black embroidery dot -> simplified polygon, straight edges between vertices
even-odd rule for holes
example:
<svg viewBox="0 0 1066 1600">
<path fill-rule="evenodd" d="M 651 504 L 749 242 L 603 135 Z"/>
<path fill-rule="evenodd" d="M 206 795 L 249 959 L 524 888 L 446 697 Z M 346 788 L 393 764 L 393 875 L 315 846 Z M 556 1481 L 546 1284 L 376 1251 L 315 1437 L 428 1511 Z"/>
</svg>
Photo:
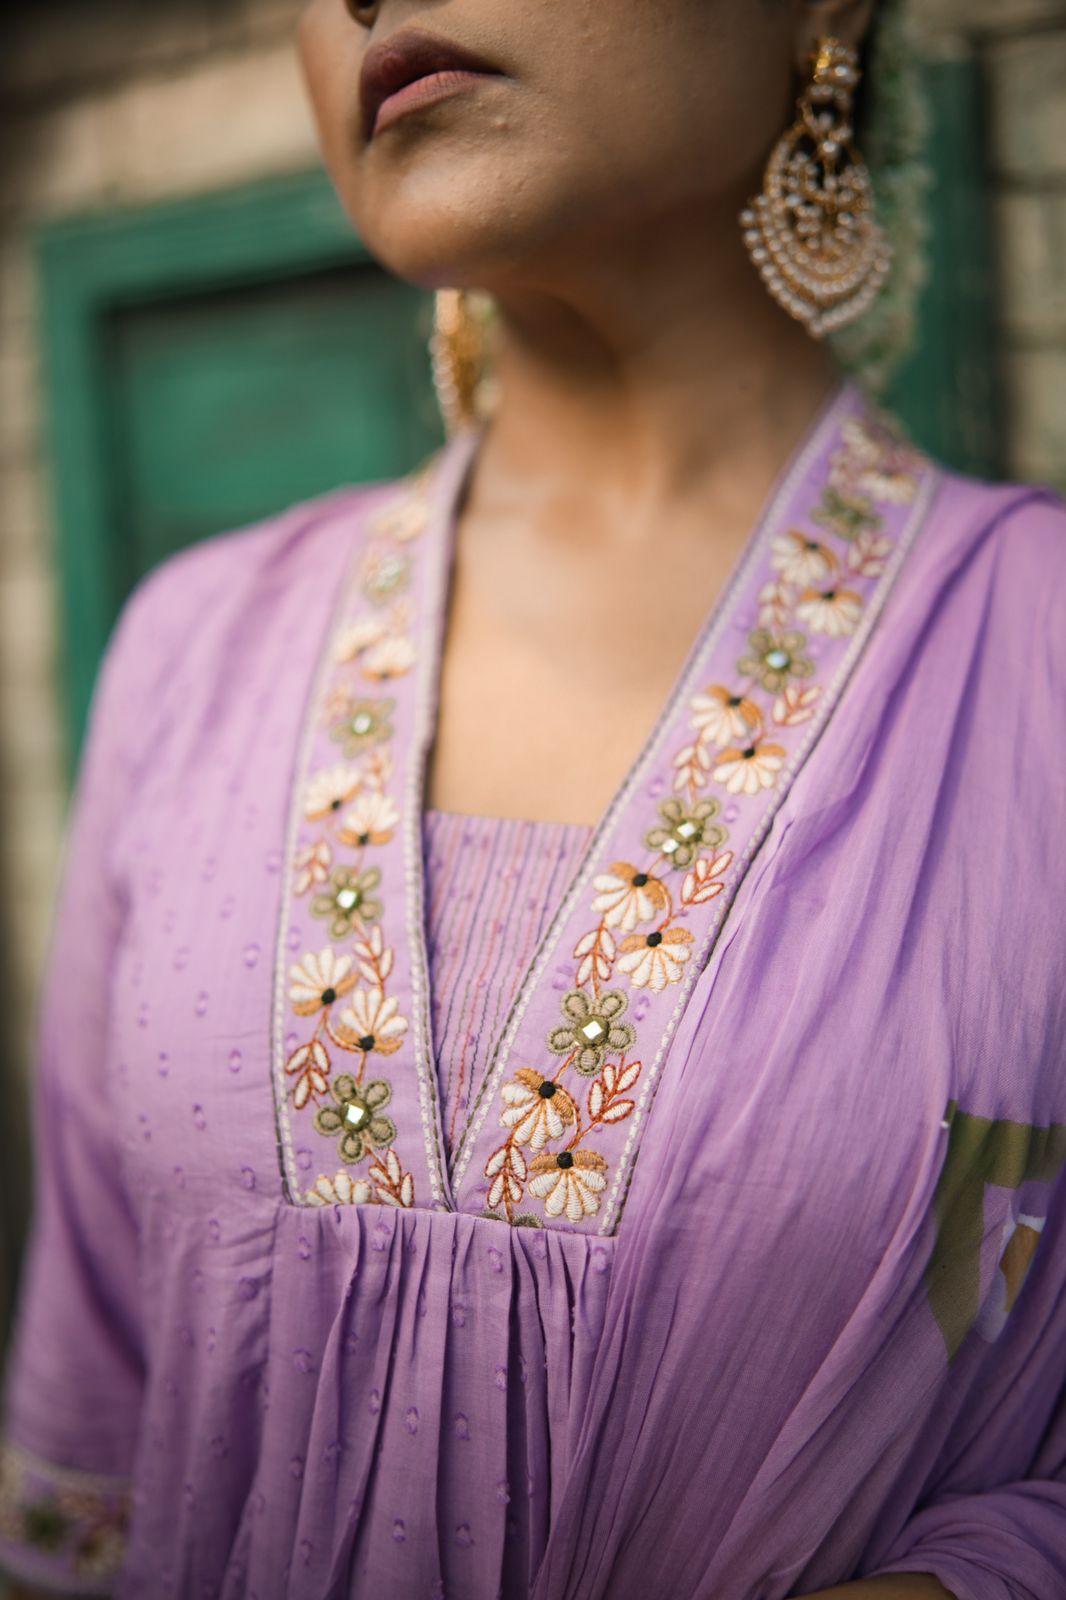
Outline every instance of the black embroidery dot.
<svg viewBox="0 0 1066 1600">
<path fill-rule="evenodd" d="M 739 707 L 743 702 L 743 697 L 736 695 L 732 695 L 727 702 L 730 707 Z"/>
<path fill-rule="evenodd" d="M 330 804 L 330 809 L 335 812 L 340 810 L 343 803 L 340 798 L 334 798 Z"/>
<path fill-rule="evenodd" d="M 662 943 L 663 936 L 661 932 L 656 931 L 647 936 L 647 943 L 649 947 L 654 948 Z"/>
<path fill-rule="evenodd" d="M 823 592 L 823 599 L 832 602 L 836 597 L 837 592 L 834 588 Z"/>
<path fill-rule="evenodd" d="M 541 1097 L 546 1099 L 550 1099 L 554 1097 L 557 1091 L 557 1085 L 553 1082 L 549 1080 L 544 1080 L 540 1086 L 538 1092 Z"/>
<path fill-rule="evenodd" d="M 331 1005 L 337 1000 L 337 995 L 334 988 L 330 987 L 322 991 L 321 1000 L 324 1005 Z"/>
<path fill-rule="evenodd" d="M 819 548 L 817 541 L 809 540 L 806 545 L 807 551 L 816 552 Z"/>
<path fill-rule="evenodd" d="M 362 846 L 367 846 L 370 841 L 370 836 L 368 832 L 363 832 L 358 837 L 358 843 Z"/>
<path fill-rule="evenodd" d="M 632 881 L 634 887 L 641 888 L 647 884 L 648 880 L 648 875 L 642 872 L 635 875 Z"/>
<path fill-rule="evenodd" d="M 745 759 L 752 759 L 757 753 L 755 746 L 749 746 L 742 751 L 742 754 Z"/>
<path fill-rule="evenodd" d="M 557 1164 L 560 1169 L 567 1170 L 573 1167 L 574 1163 L 574 1158 L 571 1152 L 567 1151 L 563 1151 L 557 1157 Z"/>
<path fill-rule="evenodd" d="M 368 1052 L 373 1049 L 375 1042 L 375 1035 L 368 1034 L 361 1037 L 358 1042 L 359 1048 L 365 1052 Z"/>
</svg>

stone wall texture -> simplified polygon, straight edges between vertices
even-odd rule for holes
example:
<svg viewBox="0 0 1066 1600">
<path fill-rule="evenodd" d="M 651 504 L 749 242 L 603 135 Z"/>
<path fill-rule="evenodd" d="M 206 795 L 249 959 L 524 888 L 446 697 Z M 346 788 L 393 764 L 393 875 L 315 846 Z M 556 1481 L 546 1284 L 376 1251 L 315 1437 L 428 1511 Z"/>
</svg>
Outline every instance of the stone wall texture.
<svg viewBox="0 0 1066 1600">
<path fill-rule="evenodd" d="M 292 45 L 299 0 L 98 0 L 95 5 L 48 0 L 9 24 L 0 63 L 3 167 L 0 178 L 0 873 L 0 942 L 14 1071 L 31 1062 L 35 1008 L 67 805 L 57 691 L 60 632 L 54 569 L 54 531 L 42 428 L 30 238 L 41 220 L 75 212 L 205 191 L 313 165 L 318 158 Z M 1009 403 L 1010 465 L 1018 475 L 1066 483 L 1066 0 L 916 0 L 931 50 L 978 57 L 987 87 L 990 180 L 1002 256 L 1000 308 Z"/>
</svg>

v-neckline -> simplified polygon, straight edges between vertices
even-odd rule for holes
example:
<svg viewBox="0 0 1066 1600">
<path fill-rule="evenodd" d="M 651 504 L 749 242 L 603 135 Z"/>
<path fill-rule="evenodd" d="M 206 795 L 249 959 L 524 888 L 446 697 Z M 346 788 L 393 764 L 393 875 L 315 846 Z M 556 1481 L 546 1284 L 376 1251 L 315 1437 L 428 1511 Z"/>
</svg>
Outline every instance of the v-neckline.
<svg viewBox="0 0 1066 1600">
<path fill-rule="evenodd" d="M 829 721 L 922 523 L 937 480 L 931 465 L 884 431 L 850 381 L 826 396 L 770 490 L 641 745 L 587 839 L 523 975 L 504 1025 L 484 1055 L 453 1149 L 447 1150 L 433 1027 L 426 916 L 425 783 L 439 717 L 439 696 L 461 511 L 485 429 L 453 438 L 420 472 L 360 499 L 340 595 L 321 649 L 296 765 L 287 841 L 290 889 L 283 897 L 276 950 L 272 1059 L 278 1145 L 287 1196 L 294 1204 L 371 1203 L 482 1215 L 542 1227 L 539 1213 L 608 1235 L 616 1229 L 670 1042 L 745 875 L 798 771 Z M 320 1135 L 334 1139 L 342 1169 L 307 1186 L 304 1173 L 328 1157 Z"/>
<path fill-rule="evenodd" d="M 435 1118 L 434 1139 L 439 1155 L 446 1209 L 457 1210 L 457 1191 L 477 1114 L 516 1017 L 524 1007 L 546 955 L 570 909 L 578 886 L 588 877 L 608 829 L 629 798 L 661 733 L 674 717 L 710 635 L 730 615 L 762 544 L 762 535 L 792 494 L 795 481 L 802 477 L 842 414 L 856 403 L 855 387 L 841 378 L 825 396 L 773 482 L 711 606 L 700 625 L 649 730 L 579 852 L 563 894 L 525 968 L 503 1028 L 482 1055 L 478 1077 L 453 1147 L 449 1149 L 444 1128 L 444 1109 L 439 1089 L 437 1044 L 432 1027 L 431 979 L 427 951 L 425 864 L 421 848 L 424 827 L 426 778 L 439 724 L 439 701 L 461 513 L 489 427 L 485 424 L 455 436 L 443 450 L 437 474 L 428 542 L 427 616 L 432 619 L 416 718 L 411 795 L 417 795 L 417 809 L 410 822 L 418 837 L 418 850 L 409 850 L 410 892 L 417 905 L 412 943 L 412 979 L 423 1000 L 420 1032 L 428 1059 L 423 1065 L 433 1081 Z"/>
</svg>

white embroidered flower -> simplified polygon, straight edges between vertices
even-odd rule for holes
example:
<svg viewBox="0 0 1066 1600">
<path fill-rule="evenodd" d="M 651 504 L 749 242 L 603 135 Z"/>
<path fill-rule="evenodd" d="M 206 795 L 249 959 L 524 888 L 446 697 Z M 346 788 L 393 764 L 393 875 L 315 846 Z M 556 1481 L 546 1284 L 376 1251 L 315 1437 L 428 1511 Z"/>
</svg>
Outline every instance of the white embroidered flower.
<svg viewBox="0 0 1066 1600">
<path fill-rule="evenodd" d="M 401 543 L 408 542 L 422 534 L 428 524 L 429 507 L 421 482 L 416 479 L 404 495 L 383 508 L 374 519 L 373 532 L 381 537 L 393 539 Z"/>
<path fill-rule="evenodd" d="M 360 1205 L 370 1203 L 372 1196 L 371 1185 L 363 1179 L 355 1179 L 347 1172 L 338 1172 L 333 1178 L 323 1175 L 318 1177 L 313 1188 L 307 1192 L 307 1201 L 312 1205 L 323 1207 L 330 1205 Z"/>
<path fill-rule="evenodd" d="M 349 763 L 342 762 L 320 769 L 309 778 L 305 792 L 304 811 L 308 820 L 317 821 L 338 811 L 360 790 L 361 776 L 359 768 Z"/>
<path fill-rule="evenodd" d="M 758 738 L 745 747 L 724 750 L 713 774 L 714 780 L 723 784 L 729 793 L 754 795 L 765 789 L 774 787 L 786 760 L 786 751 L 781 745 Z"/>
<path fill-rule="evenodd" d="M 530 1166 L 529 1192 L 542 1201 L 547 1216 L 558 1217 L 565 1214 L 569 1221 L 577 1223 L 597 1212 L 600 1204 L 599 1197 L 607 1185 L 607 1162 L 596 1152 L 576 1150 L 536 1156 Z"/>
<path fill-rule="evenodd" d="M 294 892 L 298 895 L 303 895 L 312 887 L 327 881 L 332 863 L 332 849 L 327 840 L 319 840 L 297 852 L 294 864 Z"/>
<path fill-rule="evenodd" d="M 388 635 L 388 629 L 384 619 L 377 617 L 367 617 L 350 624 L 341 630 L 337 640 L 335 659 L 340 664 L 345 664 L 354 660 L 367 650 L 376 645 Z"/>
<path fill-rule="evenodd" d="M 621 942 L 617 971 L 627 975 L 631 984 L 637 988 L 649 988 L 657 992 L 681 980 L 685 966 L 690 958 L 693 935 L 685 929 L 675 927 L 645 935 L 633 935 Z"/>
<path fill-rule="evenodd" d="M 862 614 L 862 600 L 860 594 L 845 588 L 831 588 L 823 591 L 808 589 L 804 591 L 797 606 L 797 614 L 814 631 L 832 637 L 840 637 L 852 634 L 857 626 Z"/>
<path fill-rule="evenodd" d="M 804 587 L 815 586 L 828 581 L 839 566 L 839 559 L 829 546 L 798 531 L 791 531 L 774 539 L 772 546 L 772 564 L 788 583 Z"/>
<path fill-rule="evenodd" d="M 296 1079 L 292 1091 L 294 1109 L 300 1110 L 312 1099 L 327 1092 L 330 1061 L 326 1049 L 320 1040 L 315 1039 L 297 1049 L 290 1057 L 286 1065 L 286 1074 Z"/>
<path fill-rule="evenodd" d="M 762 712 L 754 701 L 721 685 L 711 685 L 701 694 L 694 697 L 691 703 L 693 725 L 700 731 L 702 736 L 721 746 L 747 738 L 762 727 Z"/>
<path fill-rule="evenodd" d="M 627 862 L 617 862 L 610 867 L 609 871 L 594 877 L 594 888 L 600 892 L 592 903 L 592 909 L 601 915 L 603 922 L 609 927 L 631 932 L 639 923 L 650 921 L 667 909 L 670 896 L 661 881 Z"/>
<path fill-rule="evenodd" d="M 380 680 L 395 678 L 409 672 L 418 657 L 412 640 L 406 637 L 390 637 L 372 647 L 363 657 L 362 670 L 366 676 Z"/>
<path fill-rule="evenodd" d="M 884 429 L 856 417 L 845 422 L 840 432 L 845 446 L 833 459 L 830 479 L 834 487 L 856 489 L 877 501 L 903 505 L 912 503 L 917 491 L 919 460 L 913 449 Z"/>
<path fill-rule="evenodd" d="M 510 1129 L 516 1143 L 529 1145 L 534 1151 L 542 1149 L 547 1142 L 561 1137 L 566 1127 L 576 1122 L 576 1108 L 572 1099 L 564 1088 L 530 1068 L 520 1068 L 512 1081 L 503 1086 L 502 1096 L 507 1105 L 500 1118 L 502 1125 Z"/>
<path fill-rule="evenodd" d="M 300 963 L 290 966 L 290 997 L 294 1010 L 301 1015 L 312 1015 L 321 1010 L 326 1010 L 356 985 L 352 956 L 327 948 L 317 954 L 305 954 Z"/>
<path fill-rule="evenodd" d="M 344 843 L 357 847 L 386 844 L 390 841 L 399 819 L 399 813 L 392 799 L 377 790 L 368 790 L 358 795 L 352 807 L 343 817 L 338 832 L 340 838 Z"/>
<path fill-rule="evenodd" d="M 365 989 L 359 988 L 352 994 L 350 1006 L 341 1013 L 337 1033 L 346 1047 L 368 1053 L 372 1051 L 383 1054 L 391 1054 L 399 1049 L 408 1027 L 407 1019 L 400 1015 L 397 998 L 385 996 L 379 988 L 373 987 Z"/>
<path fill-rule="evenodd" d="M 891 539 L 869 528 L 860 532 L 848 549 L 848 566 L 859 576 L 874 578 L 881 576 L 884 572 L 893 547 Z"/>
</svg>

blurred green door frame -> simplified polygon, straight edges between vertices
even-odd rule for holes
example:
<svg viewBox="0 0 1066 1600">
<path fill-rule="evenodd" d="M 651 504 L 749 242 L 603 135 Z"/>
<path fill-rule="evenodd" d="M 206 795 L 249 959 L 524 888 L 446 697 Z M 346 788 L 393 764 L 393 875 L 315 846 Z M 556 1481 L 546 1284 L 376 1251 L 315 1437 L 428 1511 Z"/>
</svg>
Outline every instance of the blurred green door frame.
<svg viewBox="0 0 1066 1600">
<path fill-rule="evenodd" d="M 49 442 L 57 521 L 65 706 L 72 772 L 98 663 L 122 601 L 140 576 L 174 549 L 229 527 L 241 526 L 338 485 L 394 476 L 417 464 L 441 439 L 425 347 L 429 318 L 427 297 L 381 272 L 355 236 L 324 175 L 314 172 L 260 183 L 230 192 L 114 213 L 72 218 L 45 226 L 37 237 Z"/>
<path fill-rule="evenodd" d="M 393 476 L 416 464 L 441 438 L 424 348 L 429 322 L 428 298 L 387 276 L 369 260 L 322 173 L 311 172 L 192 199 L 49 224 L 38 235 L 44 365 L 57 521 L 68 739 L 72 771 L 98 663 L 123 598 L 140 574 L 175 548 L 225 528 L 239 526 L 342 483 Z M 994 278 L 985 195 L 980 81 L 973 60 L 954 60 L 928 66 L 934 124 L 931 158 L 936 180 L 929 280 L 917 349 L 889 399 L 921 443 L 952 466 L 993 476 L 1000 467 L 995 399 Z"/>
<path fill-rule="evenodd" d="M 981 476 L 997 476 L 1003 468 L 997 329 L 997 272 L 987 188 L 985 107 L 981 69 L 973 55 L 928 62 L 924 68 L 932 119 L 929 157 L 935 185 L 930 203 L 930 276 L 923 296 L 916 350 L 899 375 L 888 400 L 919 442 L 952 467 Z"/>
</svg>

